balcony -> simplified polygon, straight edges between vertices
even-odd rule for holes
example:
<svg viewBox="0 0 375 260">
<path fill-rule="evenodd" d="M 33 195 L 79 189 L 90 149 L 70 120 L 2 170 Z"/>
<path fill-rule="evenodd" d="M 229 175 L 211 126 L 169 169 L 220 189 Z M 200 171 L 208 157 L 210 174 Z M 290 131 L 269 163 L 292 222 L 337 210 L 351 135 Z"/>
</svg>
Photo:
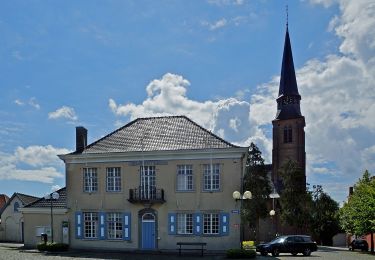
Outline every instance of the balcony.
<svg viewBox="0 0 375 260">
<path fill-rule="evenodd" d="M 163 203 L 165 202 L 164 195 L 164 190 L 162 189 L 158 189 L 154 187 L 149 188 L 145 188 L 140 186 L 139 188 L 129 190 L 129 197 L 128 201 L 132 203 L 152 203 L 150 204 L 159 203 Z"/>
</svg>

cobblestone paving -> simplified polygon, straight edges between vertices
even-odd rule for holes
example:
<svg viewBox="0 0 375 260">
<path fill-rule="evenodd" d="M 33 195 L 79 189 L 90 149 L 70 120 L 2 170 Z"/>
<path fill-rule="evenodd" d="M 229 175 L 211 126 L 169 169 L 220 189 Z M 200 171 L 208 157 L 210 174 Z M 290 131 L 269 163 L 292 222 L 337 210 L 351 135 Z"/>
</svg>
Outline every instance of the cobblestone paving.
<svg viewBox="0 0 375 260">
<path fill-rule="evenodd" d="M 180 260 L 201 259 L 209 259 L 216 260 L 227 259 L 222 255 L 205 255 L 203 258 L 197 255 L 184 256 L 180 257 L 175 254 L 145 254 L 139 253 L 109 252 L 73 251 L 58 253 L 41 253 L 36 250 L 23 249 L 21 244 L 0 243 L 0 260 L 67 260 L 71 259 L 84 260 L 100 260 L 111 259 L 120 260 L 124 259 L 131 260 L 171 260 L 176 259 Z M 278 258 L 269 256 L 265 257 L 258 255 L 256 259 L 265 260 L 270 259 L 293 260 L 305 260 L 303 259 L 315 260 L 375 260 L 375 256 L 368 253 L 357 252 L 352 252 L 342 248 L 319 247 L 319 251 L 315 252 L 314 251 L 310 257 L 305 257 L 300 254 L 295 257 L 288 254 L 281 254 Z"/>
</svg>

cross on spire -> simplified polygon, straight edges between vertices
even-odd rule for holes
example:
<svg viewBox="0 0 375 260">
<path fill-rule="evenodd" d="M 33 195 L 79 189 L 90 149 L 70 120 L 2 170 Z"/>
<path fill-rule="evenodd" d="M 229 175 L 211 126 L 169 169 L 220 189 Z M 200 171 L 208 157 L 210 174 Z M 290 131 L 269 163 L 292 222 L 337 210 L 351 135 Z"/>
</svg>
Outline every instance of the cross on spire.
<svg viewBox="0 0 375 260">
<path fill-rule="evenodd" d="M 288 3 L 286 6 L 286 26 L 288 30 Z"/>
</svg>

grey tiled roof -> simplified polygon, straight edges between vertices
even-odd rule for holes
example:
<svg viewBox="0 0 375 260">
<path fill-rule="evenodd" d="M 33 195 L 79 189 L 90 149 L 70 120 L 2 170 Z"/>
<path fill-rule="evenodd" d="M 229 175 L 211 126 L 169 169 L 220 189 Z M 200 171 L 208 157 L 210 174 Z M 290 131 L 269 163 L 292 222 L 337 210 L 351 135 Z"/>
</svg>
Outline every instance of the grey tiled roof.
<svg viewBox="0 0 375 260">
<path fill-rule="evenodd" d="M 200 126 L 185 116 L 170 116 L 166 117 L 161 117 L 139 118 L 118 129 L 86 147 L 82 153 L 96 153 L 119 152 L 144 151 L 180 150 L 216 148 L 227 148 L 238 147 L 224 140 Z"/>
<path fill-rule="evenodd" d="M 16 193 L 17 197 L 20 199 L 24 206 L 25 205 L 26 205 L 35 201 L 40 198 L 37 197 L 28 195 L 20 193 Z"/>
<path fill-rule="evenodd" d="M 1 208 L 0 209 L 0 216 L 3 212 L 8 206 L 15 197 L 16 197 L 21 201 L 22 205 L 23 206 L 33 202 L 39 199 L 38 197 L 33 196 L 20 193 L 17 193 L 17 192 L 13 194 L 10 199 L 8 199 L 7 203 Z"/>
<path fill-rule="evenodd" d="M 53 200 L 53 208 L 66 208 L 66 189 L 65 187 L 55 192 L 59 193 L 59 199 L 55 200 Z M 25 208 L 44 208 L 48 207 L 49 208 L 51 204 L 50 205 L 50 200 L 47 200 L 43 197 L 25 206 Z"/>
</svg>

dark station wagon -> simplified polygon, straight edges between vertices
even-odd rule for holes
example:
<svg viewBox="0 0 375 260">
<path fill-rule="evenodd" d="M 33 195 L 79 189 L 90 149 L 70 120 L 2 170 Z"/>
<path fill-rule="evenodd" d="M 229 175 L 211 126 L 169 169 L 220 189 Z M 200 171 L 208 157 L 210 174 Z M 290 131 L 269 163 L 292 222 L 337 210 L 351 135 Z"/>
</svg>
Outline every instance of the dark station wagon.
<svg viewBox="0 0 375 260">
<path fill-rule="evenodd" d="M 290 253 L 295 256 L 299 253 L 301 253 L 306 256 L 309 256 L 313 251 L 317 251 L 317 243 L 312 240 L 310 236 L 302 235 L 289 235 L 287 236 L 281 236 L 267 243 L 260 244 L 256 246 L 256 251 L 261 253 L 261 255 L 265 256 L 270 252 L 273 256 L 277 256 L 281 253 Z"/>
<path fill-rule="evenodd" d="M 367 241 L 363 239 L 356 239 L 352 241 L 349 245 L 349 250 L 355 251 L 353 250 L 358 249 L 359 249 L 363 251 L 368 251 L 369 246 L 368 245 Z"/>
</svg>

